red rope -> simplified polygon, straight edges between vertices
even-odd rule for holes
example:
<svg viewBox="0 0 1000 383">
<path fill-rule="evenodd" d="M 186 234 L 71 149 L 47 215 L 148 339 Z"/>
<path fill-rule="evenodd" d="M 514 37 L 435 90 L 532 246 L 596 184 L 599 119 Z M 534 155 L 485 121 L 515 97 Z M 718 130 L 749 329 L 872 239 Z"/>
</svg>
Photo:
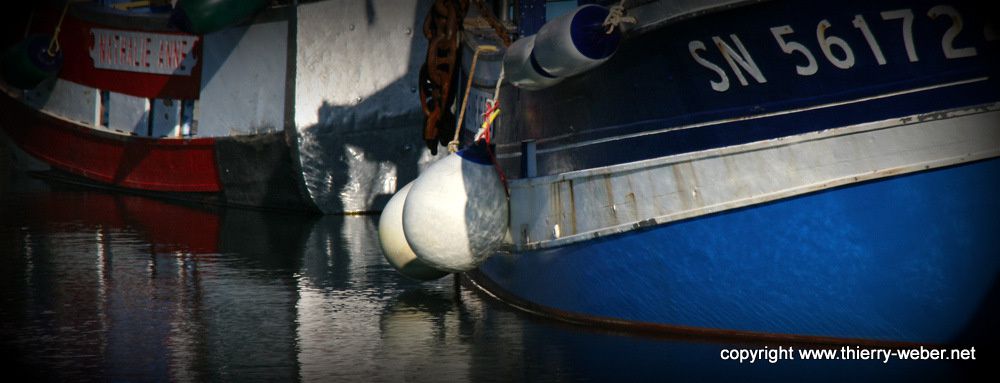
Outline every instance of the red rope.
<svg viewBox="0 0 1000 383">
<path fill-rule="evenodd" d="M 491 133 L 493 128 L 492 123 L 489 119 L 489 116 L 499 109 L 499 101 L 497 100 L 489 104 L 482 116 L 486 125 L 485 130 L 482 136 L 478 141 L 485 141 L 485 146 L 498 176 L 504 187 L 506 195 L 510 196 L 509 188 L 507 178 L 499 164 L 493 151 L 491 145 Z"/>
</svg>

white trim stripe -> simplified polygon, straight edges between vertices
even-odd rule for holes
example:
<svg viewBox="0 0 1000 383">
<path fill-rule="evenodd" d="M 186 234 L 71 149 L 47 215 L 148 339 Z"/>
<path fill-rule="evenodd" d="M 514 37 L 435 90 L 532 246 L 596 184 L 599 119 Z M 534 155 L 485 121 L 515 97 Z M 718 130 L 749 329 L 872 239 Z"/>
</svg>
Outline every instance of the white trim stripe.
<svg viewBox="0 0 1000 383">
<path fill-rule="evenodd" d="M 922 114 L 735 146 L 536 178 L 511 181 L 511 234 L 517 251 L 559 246 L 622 232 L 776 200 L 844 185 L 1000 156 L 1000 102 L 986 105 Z"/>
</svg>

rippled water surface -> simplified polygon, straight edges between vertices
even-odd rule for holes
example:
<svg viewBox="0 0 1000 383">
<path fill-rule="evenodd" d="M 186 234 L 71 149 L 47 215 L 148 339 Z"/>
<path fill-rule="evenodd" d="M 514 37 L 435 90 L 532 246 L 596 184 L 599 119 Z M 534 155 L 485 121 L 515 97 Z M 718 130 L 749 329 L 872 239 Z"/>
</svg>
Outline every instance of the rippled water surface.
<svg viewBox="0 0 1000 383">
<path fill-rule="evenodd" d="M 792 362 L 745 364 L 719 360 L 719 350 L 737 347 L 764 348 L 766 344 L 738 345 L 707 339 L 650 337 L 608 332 L 546 320 L 521 313 L 447 278 L 431 283 L 417 283 L 398 276 L 382 258 L 376 236 L 377 217 L 308 216 L 194 206 L 62 184 L 4 172 L 0 187 L 0 333 L 4 364 L 30 375 L 58 380 L 171 381 L 709 381 L 736 379 L 795 380 L 799 377 L 836 381 L 875 377 L 885 381 L 956 373 L 954 364 L 855 362 Z"/>
</svg>

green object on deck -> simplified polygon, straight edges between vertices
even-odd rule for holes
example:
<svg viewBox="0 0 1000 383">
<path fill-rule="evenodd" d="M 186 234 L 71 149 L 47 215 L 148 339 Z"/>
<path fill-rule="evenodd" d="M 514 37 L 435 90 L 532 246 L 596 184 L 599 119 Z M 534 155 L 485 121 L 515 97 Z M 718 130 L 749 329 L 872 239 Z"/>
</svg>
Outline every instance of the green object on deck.
<svg viewBox="0 0 1000 383">
<path fill-rule="evenodd" d="M 2 75 L 5 82 L 10 85 L 22 89 L 33 89 L 45 80 L 56 76 L 62 64 L 62 52 L 57 52 L 55 56 L 50 56 L 47 51 L 51 36 L 32 36 L 4 51 L 2 61 Z"/>
<path fill-rule="evenodd" d="M 261 9 L 267 4 L 267 0 L 178 0 L 172 15 L 172 21 L 182 29 L 190 33 L 203 34 L 221 30 L 234 26 L 248 19 Z"/>
</svg>

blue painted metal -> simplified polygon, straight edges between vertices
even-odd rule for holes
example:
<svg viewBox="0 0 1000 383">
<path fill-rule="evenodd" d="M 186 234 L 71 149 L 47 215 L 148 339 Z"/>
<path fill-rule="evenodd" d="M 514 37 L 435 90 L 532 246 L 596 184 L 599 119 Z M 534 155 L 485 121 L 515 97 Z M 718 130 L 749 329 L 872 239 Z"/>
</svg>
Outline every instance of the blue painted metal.
<svg viewBox="0 0 1000 383">
<path fill-rule="evenodd" d="M 513 296 L 542 306 L 586 315 L 660 324 L 770 333 L 920 342 L 946 342 L 956 340 L 984 303 L 983 299 L 1000 272 L 1000 180 L 1000 158 L 844 187 L 553 249 L 492 257 L 479 270 Z"/>
<path fill-rule="evenodd" d="M 492 162 L 485 141 L 477 141 L 472 145 L 456 153 L 458 155 L 464 159 L 473 163 L 481 165 L 488 165 L 492 166 Z"/>
<path fill-rule="evenodd" d="M 536 33 L 546 21 L 546 12 L 545 0 L 521 0 L 517 2 L 517 32 L 520 37 L 530 36 Z"/>
<path fill-rule="evenodd" d="M 165 4 L 154 5 L 131 8 L 128 12 L 135 13 L 163 13 L 170 12 L 172 8 L 169 2 Z M 98 0 L 97 3 L 106 6 L 111 7 L 120 4 L 125 4 L 134 2 L 136 0 Z"/>
<path fill-rule="evenodd" d="M 520 158 L 520 173 L 523 177 L 528 178 L 537 176 L 537 159 L 536 154 L 537 146 L 534 140 L 526 140 L 521 142 L 521 151 L 522 155 Z"/>
<path fill-rule="evenodd" d="M 626 162 L 830 128 L 838 126 L 1000 100 L 1000 44 L 983 33 L 988 17 L 980 1 L 950 1 L 962 17 L 962 29 L 952 43 L 957 48 L 975 47 L 976 56 L 946 59 L 941 41 L 952 24 L 948 17 L 929 18 L 928 10 L 941 3 L 932 0 L 850 1 L 831 3 L 766 2 L 697 17 L 626 38 L 615 55 L 602 66 L 542 91 L 504 91 L 507 118 L 496 131 L 499 157 L 518 153 L 520 140 L 539 139 L 538 171 L 540 175 Z M 551 147 L 665 128 L 797 109 L 984 77 L 985 82 L 890 100 L 722 126 L 713 126 L 589 148 L 545 154 Z M 717 36 L 736 50 L 735 34 L 767 81 L 760 84 L 743 70 L 747 85 L 742 85 L 712 39 Z M 825 34 L 843 39 L 851 47 L 856 61 L 851 69 L 838 69 L 823 54 L 816 35 L 818 21 L 827 19 L 831 25 Z M 806 46 L 817 62 L 818 72 L 810 76 L 798 75 L 795 67 L 807 64 L 803 55 L 783 52 L 769 28 L 788 25 L 795 31 L 784 38 Z M 919 61 L 910 62 L 903 41 L 902 20 L 883 20 L 881 12 L 908 8 L 913 11 L 912 36 Z M 722 92 L 712 90 L 711 81 L 719 81 L 718 74 L 694 61 L 688 45 L 695 40 L 707 47 L 698 53 L 728 75 L 729 89 Z M 862 32 L 851 23 L 859 14 L 866 20 L 887 61 L 879 66 Z M 515 157 L 501 163 L 505 171 L 516 179 L 520 162 Z M 832 55 L 843 58 L 844 54 L 834 46 Z M 631 147 L 628 151 L 618 150 L 621 146 Z"/>
<path fill-rule="evenodd" d="M 653 130 L 700 123 L 705 117 L 696 115 L 683 115 L 663 120 L 641 122 L 624 126 L 611 134 L 607 131 L 582 132 L 572 139 L 550 141 L 538 144 L 538 175 L 547 175 L 584 168 L 599 167 L 701 150 L 723 147 L 880 120 L 991 102 L 1000 101 L 1000 75 L 986 81 L 895 96 L 882 99 L 757 119 L 740 120 L 688 129 L 667 131 L 662 133 L 642 135 L 559 151 L 544 152 L 554 148 L 578 142 L 646 132 Z M 501 162 L 505 169 L 517 169 L 520 161 L 516 156 Z M 512 153 L 520 148 L 508 146 L 499 153 Z M 519 173 L 513 172 L 513 177 L 520 177 Z"/>
<path fill-rule="evenodd" d="M 550 249 L 498 255 L 479 268 L 493 286 L 524 303 L 578 315 L 642 323 L 762 333 L 915 342 L 951 342 L 965 337 L 1000 275 L 1000 161 L 996 158 L 827 190 Z M 514 179 L 521 176 L 521 141 L 536 140 L 537 175 L 544 176 L 672 155 L 1000 101 L 1000 43 L 984 31 L 990 22 L 981 2 L 959 0 L 949 3 L 962 17 L 960 24 L 949 17 L 930 17 L 937 0 L 848 1 L 832 3 L 755 2 L 725 11 L 712 12 L 627 36 L 613 57 L 598 68 L 542 90 L 503 92 L 506 118 L 494 133 L 503 170 Z M 785 52 L 770 28 L 786 26 L 795 30 L 783 38 L 802 44 L 816 58 L 817 73 L 800 76 L 795 67 L 808 64 L 803 54 Z M 854 65 L 842 70 L 823 51 L 818 34 L 838 37 L 853 50 Z M 719 39 L 760 68 L 760 79 L 726 60 Z M 914 61 L 906 50 L 904 21 L 882 12 L 911 10 Z M 857 20 L 864 18 L 887 62 L 880 65 Z M 976 54 L 948 58 L 944 45 L 975 49 Z M 697 55 L 718 67 L 716 72 L 694 59 L 692 48 L 701 46 Z M 712 86 L 722 71 L 728 78 L 728 88 Z M 945 41 L 949 28 L 962 28 L 953 41 Z M 845 58 L 843 49 L 833 46 L 831 57 Z M 740 69 L 746 85 L 735 74 Z"/>
<path fill-rule="evenodd" d="M 617 50 L 621 37 L 620 29 L 616 29 L 610 34 L 606 33 L 603 24 L 609 13 L 608 8 L 593 6 L 591 7 L 584 7 L 575 15 L 571 24 L 571 34 L 573 44 L 580 53 L 589 58 L 595 60 L 607 58 Z"/>
</svg>

